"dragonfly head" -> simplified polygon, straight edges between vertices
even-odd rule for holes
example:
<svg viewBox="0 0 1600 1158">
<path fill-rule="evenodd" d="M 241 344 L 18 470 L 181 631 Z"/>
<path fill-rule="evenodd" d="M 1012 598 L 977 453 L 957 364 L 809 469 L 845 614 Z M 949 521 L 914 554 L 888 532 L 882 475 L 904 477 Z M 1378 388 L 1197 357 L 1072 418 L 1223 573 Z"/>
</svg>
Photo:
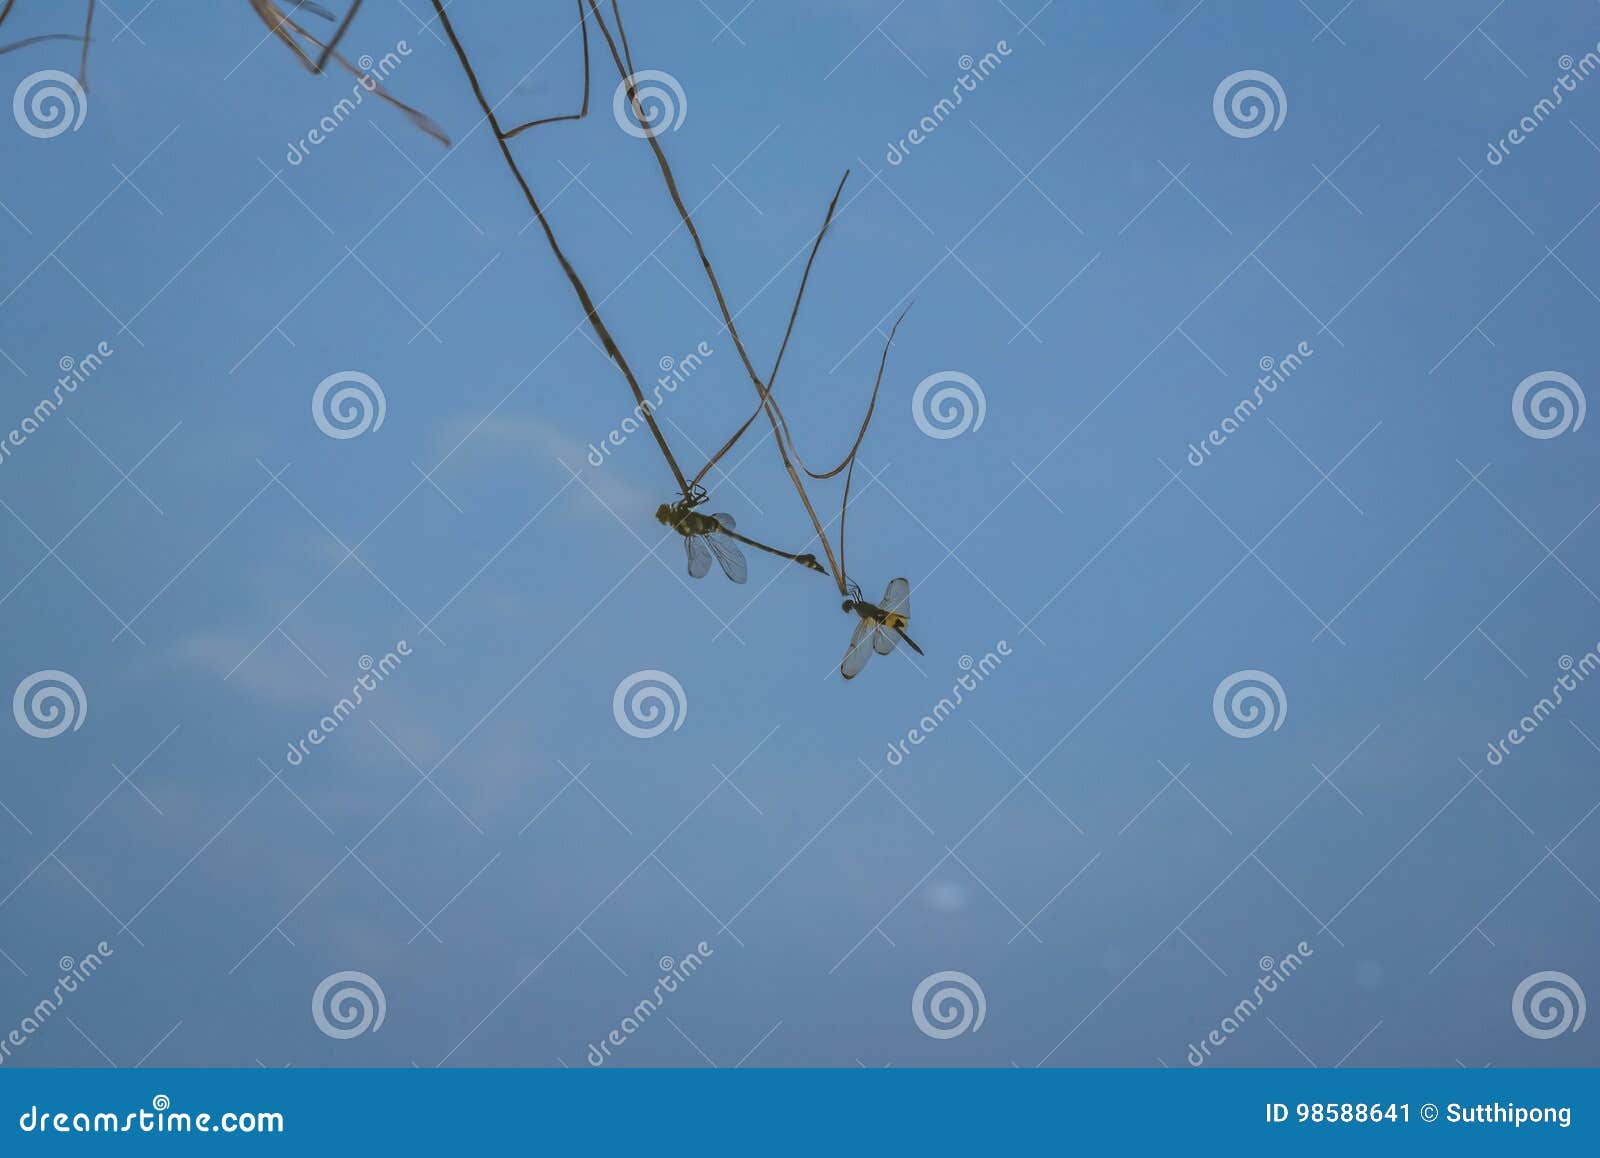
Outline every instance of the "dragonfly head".
<svg viewBox="0 0 1600 1158">
<path fill-rule="evenodd" d="M 657 509 L 655 516 L 659 522 L 669 526 L 674 525 L 673 508 L 669 504 L 663 503 Z"/>
<path fill-rule="evenodd" d="M 843 601 L 842 610 L 846 613 L 854 613 L 856 610 L 856 601 L 848 598 Z"/>
</svg>

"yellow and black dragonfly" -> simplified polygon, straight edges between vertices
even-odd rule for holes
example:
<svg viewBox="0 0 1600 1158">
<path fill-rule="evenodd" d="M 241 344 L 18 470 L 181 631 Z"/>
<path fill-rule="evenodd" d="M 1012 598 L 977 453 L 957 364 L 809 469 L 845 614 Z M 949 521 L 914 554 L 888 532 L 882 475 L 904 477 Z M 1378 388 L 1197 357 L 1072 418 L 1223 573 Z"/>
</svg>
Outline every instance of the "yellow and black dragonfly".
<svg viewBox="0 0 1600 1158">
<path fill-rule="evenodd" d="M 688 574 L 693 578 L 701 578 L 709 572 L 714 557 L 727 577 L 735 583 L 746 583 L 748 575 L 746 558 L 737 544 L 742 544 L 794 562 L 817 572 L 825 571 L 813 555 L 789 553 L 759 542 L 739 533 L 733 516 L 726 513 L 703 514 L 693 509 L 706 500 L 705 492 L 698 487 L 674 504 L 661 503 L 655 515 L 659 522 L 675 530 L 684 537 Z"/>
<path fill-rule="evenodd" d="M 849 586 L 849 597 L 843 603 L 843 611 L 859 617 L 841 666 L 841 674 L 846 679 L 853 679 L 863 668 L 874 651 L 881 655 L 890 655 L 896 644 L 896 637 L 900 638 L 919 655 L 925 654 L 905 631 L 910 615 L 909 582 L 905 577 L 890 580 L 879 604 L 873 605 L 864 600 L 859 586 L 852 581 Z"/>
</svg>

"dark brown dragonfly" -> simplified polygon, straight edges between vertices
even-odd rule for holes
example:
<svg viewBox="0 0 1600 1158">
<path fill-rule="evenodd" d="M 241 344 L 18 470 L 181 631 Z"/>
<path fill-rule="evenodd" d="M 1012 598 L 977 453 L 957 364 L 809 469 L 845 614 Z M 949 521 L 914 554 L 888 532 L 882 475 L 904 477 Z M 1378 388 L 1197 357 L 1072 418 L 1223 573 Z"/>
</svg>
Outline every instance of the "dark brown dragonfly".
<svg viewBox="0 0 1600 1158">
<path fill-rule="evenodd" d="M 708 574 L 714 557 L 726 576 L 735 583 L 746 583 L 748 575 L 746 559 L 738 543 L 797 563 L 819 573 L 825 571 L 813 555 L 788 553 L 738 533 L 734 516 L 726 513 L 703 514 L 693 509 L 706 499 L 704 491 L 697 488 L 695 492 L 672 504 L 661 503 L 655 515 L 659 522 L 675 530 L 684 537 L 688 575 L 697 579 Z"/>
</svg>

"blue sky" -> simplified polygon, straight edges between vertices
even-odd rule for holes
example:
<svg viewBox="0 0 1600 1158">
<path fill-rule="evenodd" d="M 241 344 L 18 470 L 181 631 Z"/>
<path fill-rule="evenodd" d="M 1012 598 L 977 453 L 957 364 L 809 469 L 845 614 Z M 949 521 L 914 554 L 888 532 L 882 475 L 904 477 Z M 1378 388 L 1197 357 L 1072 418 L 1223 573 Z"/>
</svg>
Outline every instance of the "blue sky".
<svg viewBox="0 0 1600 1158">
<path fill-rule="evenodd" d="M 869 598 L 905 574 L 925 656 L 878 657 L 848 685 L 836 673 L 851 626 L 829 581 L 754 555 L 748 586 L 685 577 L 681 548 L 651 518 L 673 481 L 643 431 L 594 468 L 585 459 L 634 403 L 588 331 L 425 5 L 367 5 L 344 46 L 351 57 L 406 51 L 386 83 L 450 133 L 448 150 L 370 99 L 294 165 L 286 155 L 352 88 L 348 75 L 306 76 L 244 5 L 100 7 L 83 125 L 46 139 L 0 123 L 0 428 L 11 429 L 100 341 L 114 353 L 0 464 L 5 688 L 59 669 L 83 687 L 82 726 L 49 739 L 0 728 L 0 1032 L 52 991 L 60 961 L 107 941 L 115 955 L 7 1064 L 576 1064 L 655 987 L 662 965 L 708 944 L 704 965 L 615 1051 L 615 1064 L 1176 1065 L 1303 941 L 1304 965 L 1214 1050 L 1214 1064 L 1594 1064 L 1593 1032 L 1529 1037 L 1508 1009 L 1520 981 L 1546 970 L 1600 993 L 1599 684 L 1577 690 L 1497 767 L 1485 755 L 1600 638 L 1600 531 L 1589 425 L 1535 439 L 1512 418 L 1517 384 L 1549 370 L 1595 385 L 1600 79 L 1582 79 L 1498 165 L 1485 156 L 1600 38 L 1594 5 L 1311 4 L 823 3 L 708 3 L 628 7 L 634 62 L 682 85 L 683 122 L 662 138 L 758 368 L 770 366 L 814 232 L 840 175 L 852 171 L 776 387 L 807 461 L 831 465 L 853 438 L 889 324 L 911 299 L 856 474 L 848 559 Z M 640 377 L 704 344 L 713 351 L 659 410 L 667 436 L 691 470 L 747 416 L 754 396 L 648 151 L 611 117 L 616 74 L 596 37 L 590 117 L 527 132 L 512 147 Z M 508 124 L 575 109 L 583 75 L 571 4 L 478 5 L 455 22 Z M 809 529 L 762 422 L 707 482 L 746 534 L 799 550 Z M 383 1026 L 344 1041 L 320 1032 L 308 1006 L 320 980 L 361 971 L 384 992 Z M 381 428 L 328 438 L 311 414 L 317 384 L 344 370 L 370 375 L 385 396 Z M 921 1033 L 909 1007 L 919 981 L 960 971 L 984 994 L 984 1022 L 946 1040 Z M 912 415 L 917 383 L 954 370 L 983 393 L 982 426 L 933 439 Z M 641 740 L 612 717 L 618 684 L 656 669 L 678 681 L 680 727 Z M 1269 73 L 1284 93 L 1276 129 L 1227 132 L 1212 114 L 1218 84 L 1244 69 Z M 1239 739 L 1212 714 L 1217 686 L 1247 670 L 1276 679 L 1278 727 Z M 412 653 L 298 766 L 285 753 L 401 639 Z M 1010 655 L 898 766 L 885 756 L 1001 640 Z M 1185 456 L 1303 342 L 1302 363 L 1196 468 Z M 886 155 L 1000 41 L 1010 51 L 898 164 Z M 78 58 L 60 41 L 0 56 L 6 87 Z M 20 4 L 5 38 L 57 30 L 43 5 Z M 826 518 L 838 514 L 837 481 L 812 491 Z"/>
</svg>

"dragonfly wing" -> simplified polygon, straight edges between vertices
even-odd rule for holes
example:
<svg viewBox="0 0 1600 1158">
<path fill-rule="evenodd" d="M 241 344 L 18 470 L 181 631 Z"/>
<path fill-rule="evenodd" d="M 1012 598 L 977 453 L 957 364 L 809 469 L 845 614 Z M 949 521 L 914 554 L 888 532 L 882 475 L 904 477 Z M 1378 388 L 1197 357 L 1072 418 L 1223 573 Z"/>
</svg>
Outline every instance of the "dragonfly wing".
<svg viewBox="0 0 1600 1158">
<path fill-rule="evenodd" d="M 732 541 L 719 535 L 705 537 L 704 542 L 708 543 L 726 576 L 733 582 L 741 584 L 747 582 L 747 561 L 741 549 Z"/>
<path fill-rule="evenodd" d="M 736 530 L 736 523 L 734 518 L 731 514 L 723 513 L 714 513 L 711 517 L 719 523 L 725 528 L 730 531 Z"/>
<path fill-rule="evenodd" d="M 902 577 L 892 579 L 887 586 L 880 606 L 886 611 L 897 614 L 907 619 L 910 619 L 909 581 Z"/>
<path fill-rule="evenodd" d="M 872 653 L 872 648 L 870 643 L 873 626 L 868 620 L 860 619 L 853 633 L 850 643 L 841 665 L 841 674 L 846 679 L 853 679 L 863 668 Z"/>
<path fill-rule="evenodd" d="M 704 577 L 711 567 L 712 557 L 704 536 L 684 536 L 688 565 L 688 572 L 691 577 L 698 579 Z"/>
<path fill-rule="evenodd" d="M 875 626 L 872 631 L 872 647 L 879 655 L 887 655 L 892 652 L 896 644 L 896 636 L 889 630 L 881 626 Z"/>
</svg>

